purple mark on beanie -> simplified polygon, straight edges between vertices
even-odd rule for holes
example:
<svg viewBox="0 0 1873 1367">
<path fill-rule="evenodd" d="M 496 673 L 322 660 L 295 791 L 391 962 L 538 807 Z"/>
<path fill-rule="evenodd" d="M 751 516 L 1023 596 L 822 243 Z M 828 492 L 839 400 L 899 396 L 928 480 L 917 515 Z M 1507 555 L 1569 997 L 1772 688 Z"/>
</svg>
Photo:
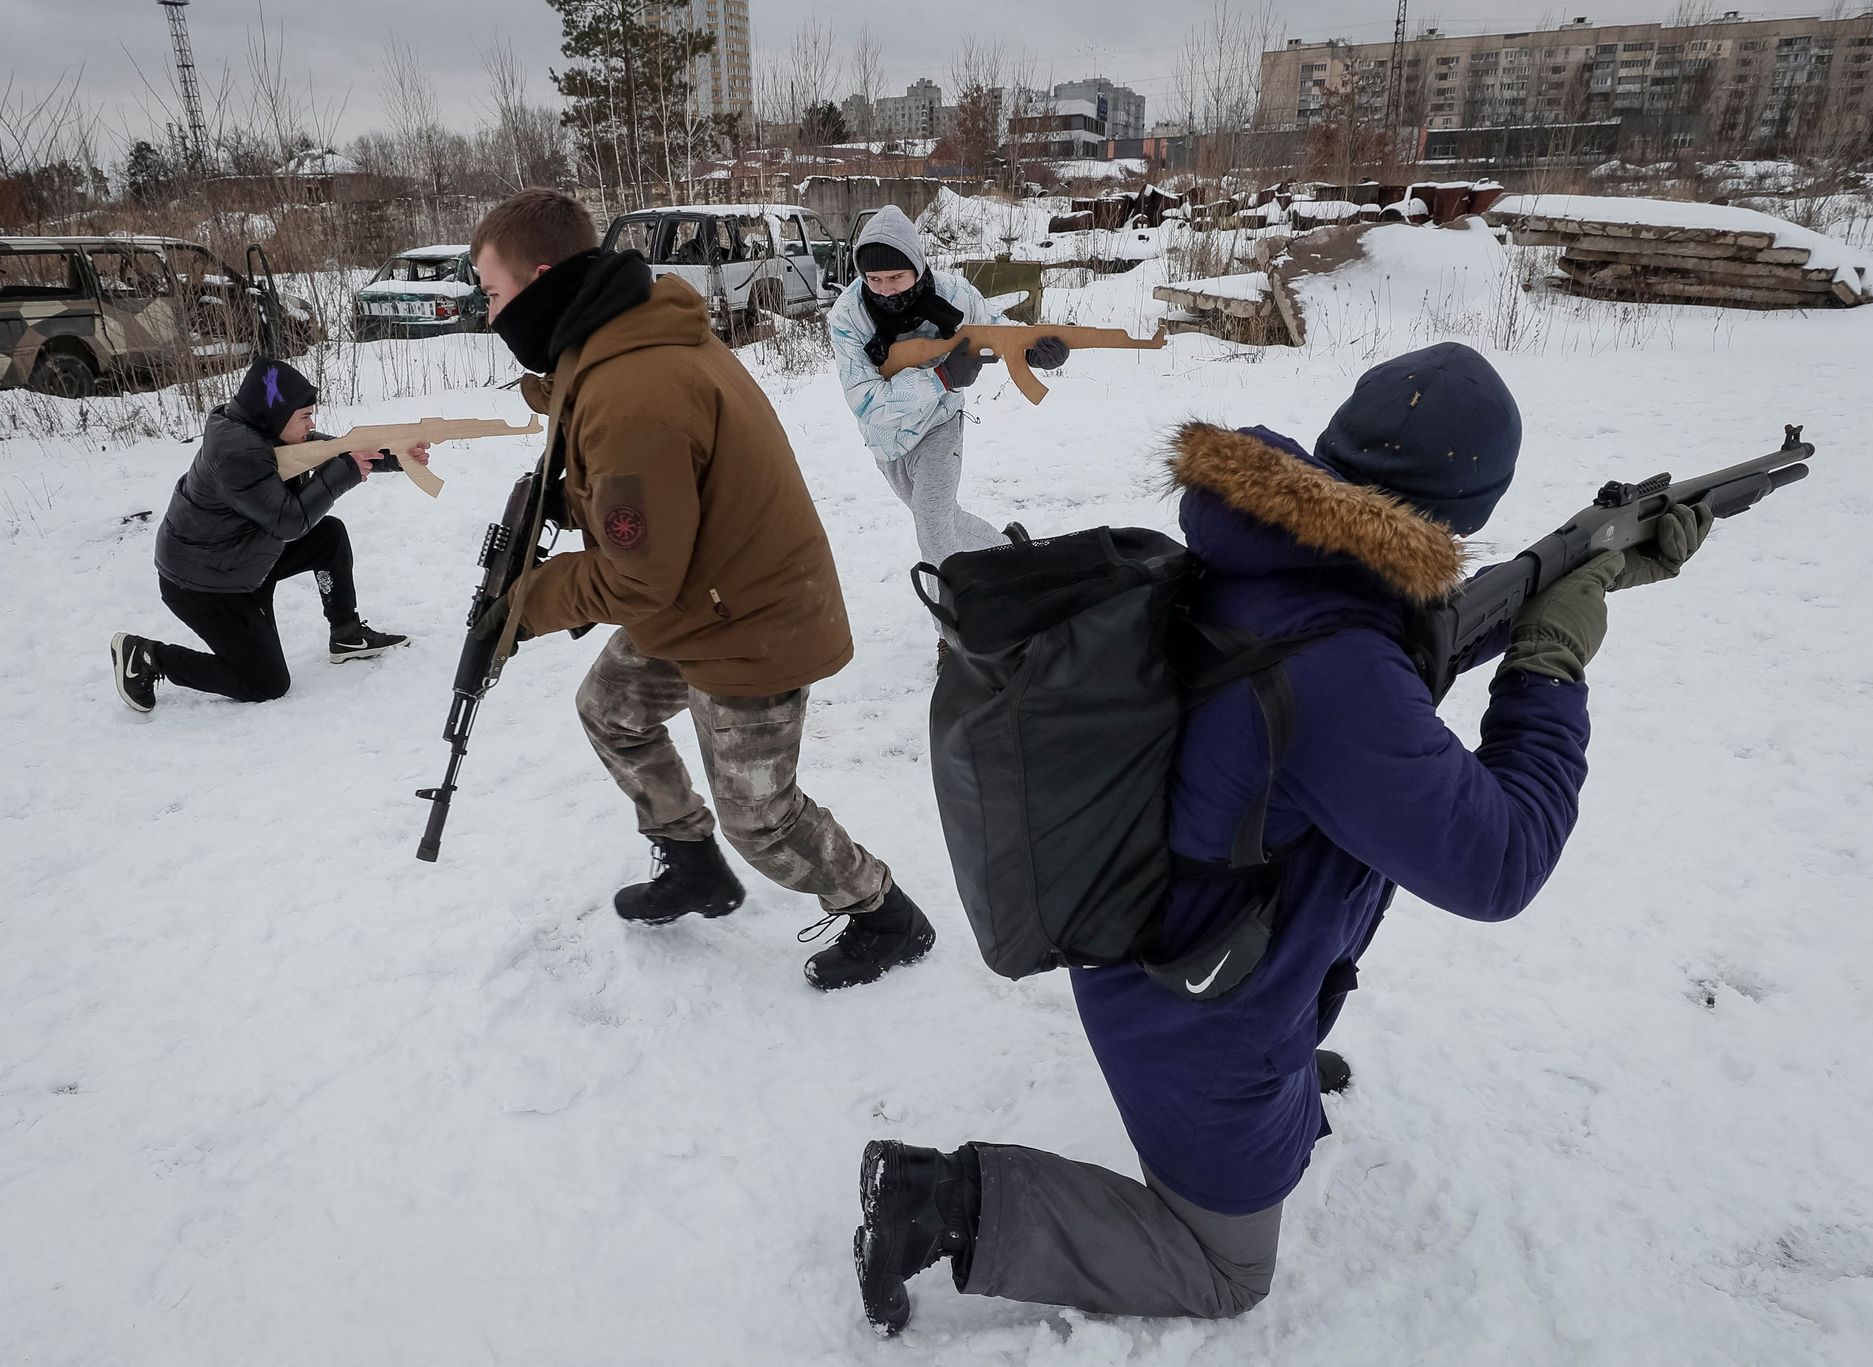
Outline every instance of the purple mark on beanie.
<svg viewBox="0 0 1873 1367">
<path fill-rule="evenodd" d="M 265 392 L 265 400 L 270 407 L 276 406 L 283 402 L 283 398 L 280 388 L 278 366 L 270 366 L 264 374 Z"/>
</svg>

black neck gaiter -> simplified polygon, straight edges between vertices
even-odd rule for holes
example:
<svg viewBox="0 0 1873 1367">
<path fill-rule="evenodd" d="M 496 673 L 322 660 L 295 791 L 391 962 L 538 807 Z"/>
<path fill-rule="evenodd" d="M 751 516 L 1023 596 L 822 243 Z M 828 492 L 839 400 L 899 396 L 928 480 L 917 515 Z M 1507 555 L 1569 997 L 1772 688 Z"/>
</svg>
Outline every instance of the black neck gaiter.
<svg viewBox="0 0 1873 1367">
<path fill-rule="evenodd" d="M 912 289 L 896 296 L 882 297 L 876 295 L 867 287 L 861 286 L 861 302 L 876 329 L 874 337 L 866 346 L 866 353 L 875 365 L 882 367 L 894 342 L 926 322 L 935 325 L 941 338 L 953 337 L 963 322 L 964 314 L 942 297 L 935 288 L 932 275 L 928 269 Z"/>
<path fill-rule="evenodd" d="M 598 254 L 595 249 L 564 260 L 533 280 L 504 306 L 489 327 L 507 344 L 518 362 L 526 369 L 540 374 L 551 370 L 556 359 L 551 345 L 558 323 L 579 292 Z"/>
</svg>

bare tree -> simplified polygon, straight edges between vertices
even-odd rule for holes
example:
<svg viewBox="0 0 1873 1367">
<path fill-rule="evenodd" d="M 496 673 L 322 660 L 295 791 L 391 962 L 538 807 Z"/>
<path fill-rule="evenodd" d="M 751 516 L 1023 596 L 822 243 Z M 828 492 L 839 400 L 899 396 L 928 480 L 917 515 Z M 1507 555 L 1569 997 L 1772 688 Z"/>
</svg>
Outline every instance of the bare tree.
<svg viewBox="0 0 1873 1367">
<path fill-rule="evenodd" d="M 950 66 L 949 83 L 955 93 L 956 125 L 952 135 L 957 159 L 965 173 L 986 176 L 1001 140 L 1004 123 L 1005 74 L 1009 61 L 999 40 L 983 41 L 965 35 Z"/>
<path fill-rule="evenodd" d="M 799 104 L 803 107 L 823 103 L 832 93 L 840 71 L 835 31 L 831 26 L 820 22 L 816 15 L 811 15 L 796 31 L 790 50 L 789 78 L 794 83 Z"/>
<path fill-rule="evenodd" d="M 564 171 L 563 133 L 557 116 L 552 109 L 528 103 L 525 71 L 511 43 L 504 39 L 478 52 L 486 92 L 480 103 L 487 121 L 491 155 L 489 167 L 502 191 L 509 192 L 531 185 L 558 184 Z"/>
<path fill-rule="evenodd" d="M 822 23 L 814 13 L 796 31 L 789 50 L 786 69 L 788 122 L 798 125 L 806 121 L 808 111 L 817 110 L 827 102 L 836 86 L 840 67 L 835 29 L 830 25 Z"/>
<path fill-rule="evenodd" d="M 862 24 L 853 42 L 850 64 L 852 84 L 861 106 L 859 125 L 850 131 L 866 143 L 872 140 L 875 129 L 875 107 L 882 93 L 881 70 L 881 46 L 867 25 Z"/>
<path fill-rule="evenodd" d="M 103 193 L 102 174 L 96 164 L 96 116 L 80 102 L 81 74 L 60 75 L 46 92 L 32 93 L 18 87 L 11 72 L 0 90 L 0 225 L 41 227 L 71 213 Z"/>
<path fill-rule="evenodd" d="M 1044 160 L 1045 136 L 1037 143 L 1031 132 L 1049 120 L 1055 111 L 1051 77 L 1043 82 L 1038 75 L 1038 61 L 1032 54 L 1023 53 L 1010 59 L 1002 111 L 1009 190 L 1020 195 L 1030 178 L 1030 169 L 1037 161 Z"/>
<path fill-rule="evenodd" d="M 391 38 L 384 50 L 386 112 L 407 173 L 416 182 L 433 215 L 451 177 L 449 140 L 442 129 L 438 99 L 433 84 L 423 72 L 423 63 L 404 38 Z"/>
<path fill-rule="evenodd" d="M 1271 0 L 1252 11 L 1229 0 L 1214 0 L 1210 14 L 1186 32 L 1173 83 L 1173 106 L 1193 147 L 1193 161 L 1200 179 L 1217 180 L 1241 165 L 1247 146 L 1246 134 L 1261 100 L 1262 55 L 1279 42 L 1283 29 Z"/>
</svg>

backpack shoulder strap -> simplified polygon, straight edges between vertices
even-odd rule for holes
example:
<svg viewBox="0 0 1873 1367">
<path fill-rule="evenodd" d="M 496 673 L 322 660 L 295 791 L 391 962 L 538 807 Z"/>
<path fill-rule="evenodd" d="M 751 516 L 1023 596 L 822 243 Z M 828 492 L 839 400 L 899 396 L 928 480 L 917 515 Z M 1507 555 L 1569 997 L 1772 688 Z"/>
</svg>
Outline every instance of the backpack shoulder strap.
<svg viewBox="0 0 1873 1367">
<path fill-rule="evenodd" d="M 1191 677 L 1187 683 L 1198 701 L 1206 699 L 1227 684 L 1246 678 L 1251 684 L 1263 716 L 1268 743 L 1268 776 L 1236 829 L 1228 864 L 1229 869 L 1256 868 L 1270 861 L 1264 838 L 1266 818 L 1275 778 L 1282 765 L 1291 735 L 1295 708 L 1294 694 L 1282 663 L 1305 647 L 1336 632 L 1337 628 L 1323 628 L 1267 642 L 1244 628 L 1224 627 L 1188 618 L 1191 629 L 1219 659 Z"/>
</svg>

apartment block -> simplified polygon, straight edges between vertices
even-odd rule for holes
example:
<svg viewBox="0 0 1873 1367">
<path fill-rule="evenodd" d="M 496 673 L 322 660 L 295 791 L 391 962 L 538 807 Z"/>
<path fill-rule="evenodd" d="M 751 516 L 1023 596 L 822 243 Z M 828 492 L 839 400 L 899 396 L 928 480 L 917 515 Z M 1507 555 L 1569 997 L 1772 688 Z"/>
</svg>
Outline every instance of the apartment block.
<svg viewBox="0 0 1873 1367">
<path fill-rule="evenodd" d="M 687 5 L 657 12 L 656 18 L 663 23 L 712 33 L 716 40 L 714 50 L 696 60 L 691 74 L 692 90 L 699 117 L 739 114 L 745 119 L 753 118 L 753 80 L 748 0 L 688 0 Z"/>
<path fill-rule="evenodd" d="M 1613 121 L 1683 147 L 1707 139 L 1743 148 L 1786 148 L 1803 143 L 1873 148 L 1873 8 L 1858 17 L 1747 20 L 1734 11 L 1698 25 L 1597 25 L 1582 17 L 1555 29 L 1456 37 L 1430 30 L 1405 44 L 1402 123 L 1425 131 Z M 1376 127 L 1384 123 L 1393 57 L 1392 43 L 1293 42 L 1263 55 L 1256 127 L 1300 130 L 1347 118 Z"/>
<path fill-rule="evenodd" d="M 909 85 L 904 96 L 883 97 L 876 102 L 873 113 L 873 136 L 885 139 L 941 137 L 946 125 L 941 87 L 926 78 Z"/>
</svg>

